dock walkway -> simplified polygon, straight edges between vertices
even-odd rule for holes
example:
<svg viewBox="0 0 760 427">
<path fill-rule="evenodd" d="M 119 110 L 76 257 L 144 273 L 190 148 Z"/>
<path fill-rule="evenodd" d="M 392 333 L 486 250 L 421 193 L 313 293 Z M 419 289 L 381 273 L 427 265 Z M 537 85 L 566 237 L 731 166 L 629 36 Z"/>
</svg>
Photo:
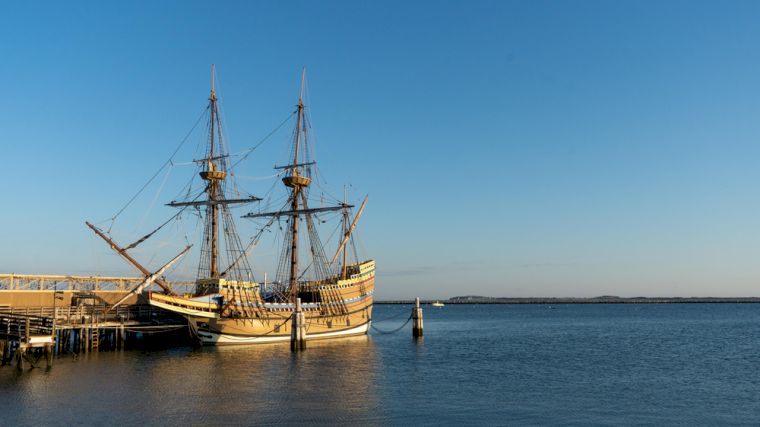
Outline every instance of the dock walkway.
<svg viewBox="0 0 760 427">
<path fill-rule="evenodd" d="M 146 334 L 174 331 L 187 328 L 186 322 L 169 314 L 162 310 L 146 305 L 124 305 L 111 310 L 106 304 L 56 307 L 0 307 L 0 366 L 14 361 L 22 371 L 26 362 L 33 367 L 44 356 L 48 366 L 52 365 L 53 356 L 66 353 L 86 353 L 92 351 L 114 350 L 125 349 L 128 340 L 133 340 Z"/>
</svg>

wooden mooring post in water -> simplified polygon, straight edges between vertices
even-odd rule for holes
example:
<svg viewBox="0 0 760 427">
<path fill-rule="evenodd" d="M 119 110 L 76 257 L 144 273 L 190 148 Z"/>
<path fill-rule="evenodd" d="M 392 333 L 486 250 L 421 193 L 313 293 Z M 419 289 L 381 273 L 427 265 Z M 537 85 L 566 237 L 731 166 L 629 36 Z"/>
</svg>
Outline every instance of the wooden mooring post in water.
<svg viewBox="0 0 760 427">
<path fill-rule="evenodd" d="M 418 338 L 423 336 L 423 314 L 422 309 L 420 306 L 420 298 L 416 296 L 415 302 L 415 306 L 412 313 L 413 326 L 412 330 L 414 338 Z"/>
<path fill-rule="evenodd" d="M 292 331 L 291 336 L 291 350 L 295 352 L 303 350 L 306 348 L 306 331 L 305 316 L 302 309 L 301 298 L 296 298 L 296 308 L 292 315 L 291 320 Z"/>
</svg>

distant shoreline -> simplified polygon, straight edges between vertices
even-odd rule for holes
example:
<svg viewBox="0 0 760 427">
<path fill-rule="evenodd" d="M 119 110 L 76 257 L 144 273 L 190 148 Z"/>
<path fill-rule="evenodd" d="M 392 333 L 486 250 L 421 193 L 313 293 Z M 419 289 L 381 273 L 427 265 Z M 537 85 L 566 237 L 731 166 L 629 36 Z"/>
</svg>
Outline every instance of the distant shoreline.
<svg viewBox="0 0 760 427">
<path fill-rule="evenodd" d="M 664 297 L 660 298 L 646 297 L 634 297 L 630 298 L 616 297 L 572 298 L 501 298 L 479 297 L 457 297 L 447 300 L 421 300 L 421 304 L 430 304 L 434 302 L 440 302 L 446 304 L 545 304 L 550 305 L 557 304 L 673 304 L 696 303 L 760 303 L 760 297 L 731 297 L 727 298 L 715 297 Z M 413 304 L 415 300 L 376 300 L 374 304 Z"/>
</svg>

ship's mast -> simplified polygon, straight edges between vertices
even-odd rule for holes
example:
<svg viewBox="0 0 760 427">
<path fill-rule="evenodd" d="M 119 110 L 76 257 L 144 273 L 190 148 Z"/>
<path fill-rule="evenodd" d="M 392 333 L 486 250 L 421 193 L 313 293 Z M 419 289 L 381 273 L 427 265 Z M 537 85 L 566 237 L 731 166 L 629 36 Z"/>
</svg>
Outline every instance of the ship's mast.
<svg viewBox="0 0 760 427">
<path fill-rule="evenodd" d="M 210 143 L 209 154 L 206 164 L 206 169 L 200 173 L 201 178 L 209 182 L 206 189 L 208 197 L 207 214 L 211 221 L 210 227 L 211 235 L 210 244 L 211 242 L 209 273 L 210 278 L 215 278 L 219 275 L 217 263 L 218 253 L 218 197 L 220 193 L 221 182 L 225 179 L 226 173 L 222 170 L 216 170 L 214 161 L 215 145 L 215 124 L 218 119 L 217 100 L 214 84 L 214 66 L 212 63 L 211 82 L 211 90 L 209 99 L 210 117 Z"/>
<path fill-rule="evenodd" d="M 343 227 L 344 237 L 348 236 L 348 209 L 346 191 L 345 185 L 344 187 L 343 215 Z M 343 262 L 341 278 L 345 280 L 347 277 L 347 259 L 346 244 L 343 247 Z"/>
<path fill-rule="evenodd" d="M 211 75 L 211 88 L 208 107 L 210 111 L 209 119 L 208 156 L 194 161 L 202 165 L 199 175 L 206 183 L 203 192 L 191 200 L 172 201 L 166 205 L 183 209 L 193 206 L 199 209 L 205 206 L 204 230 L 198 275 L 198 279 L 231 277 L 235 280 L 253 280 L 250 264 L 247 260 L 228 206 L 232 204 L 242 204 L 260 201 L 260 198 L 253 196 L 242 198 L 226 199 L 223 184 L 226 178 L 227 157 L 215 91 L 215 68 L 212 64 Z M 91 228 L 124 258 L 140 270 L 147 278 L 151 278 L 151 273 L 134 260 L 127 252 L 149 238 L 171 221 L 178 218 L 181 214 L 176 214 L 153 231 L 124 248 L 117 246 L 105 233 L 88 223 Z M 219 222 L 223 225 L 225 249 L 228 260 L 234 260 L 221 272 L 218 264 L 220 247 Z M 169 294 L 175 294 L 167 283 L 157 276 L 154 281 Z M 205 285 L 195 290 L 199 295 L 211 289 Z M 204 193 L 208 197 L 204 200 L 197 200 Z"/>
<path fill-rule="evenodd" d="M 308 127 L 304 102 L 305 72 L 303 72 L 296 113 L 297 119 L 292 148 L 292 157 L 285 166 L 275 166 L 275 169 L 284 169 L 286 174 L 282 179 L 285 186 L 289 188 L 290 196 L 280 211 L 266 212 L 250 212 L 242 217 L 252 219 L 270 217 L 279 218 L 288 217 L 290 222 L 284 237 L 284 243 L 278 264 L 277 281 L 281 286 L 278 290 L 281 294 L 283 300 L 295 302 L 300 290 L 299 279 L 299 253 L 298 249 L 299 233 L 308 235 L 310 245 L 312 262 L 300 274 L 304 275 L 306 270 L 312 268 L 313 274 L 317 281 L 336 278 L 339 274 L 344 277 L 348 275 L 347 256 L 344 251 L 342 273 L 333 270 L 332 266 L 338 258 L 353 230 L 361 210 L 349 227 L 348 209 L 354 207 L 347 204 L 344 196 L 344 202 L 335 206 L 309 207 L 307 192 L 312 180 L 310 167 L 315 161 L 309 161 L 308 140 Z M 312 215 L 337 211 L 344 211 L 343 240 L 332 260 L 328 261 L 324 253 L 324 247 L 320 241 Z M 306 229 L 301 231 L 299 222 L 304 217 L 306 221 Z"/>
<path fill-rule="evenodd" d="M 305 69 L 302 73 L 302 81 L 297 108 L 297 118 L 294 154 L 290 175 L 283 178 L 284 184 L 292 189 L 291 202 L 291 209 L 293 213 L 291 221 L 291 256 L 289 286 L 289 293 L 294 302 L 297 297 L 298 293 L 298 235 L 299 213 L 299 201 L 303 190 L 310 184 L 311 179 L 305 176 L 301 176 L 299 170 L 299 154 L 301 138 L 301 134 L 304 130 L 303 121 L 304 113 L 303 92 L 305 80 Z"/>
</svg>

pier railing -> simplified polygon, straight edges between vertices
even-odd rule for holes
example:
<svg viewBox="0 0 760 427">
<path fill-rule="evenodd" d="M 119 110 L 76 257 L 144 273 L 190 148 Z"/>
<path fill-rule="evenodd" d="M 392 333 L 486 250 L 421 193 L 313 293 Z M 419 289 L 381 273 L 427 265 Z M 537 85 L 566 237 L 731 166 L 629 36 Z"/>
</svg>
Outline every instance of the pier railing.
<svg viewBox="0 0 760 427">
<path fill-rule="evenodd" d="M 10 274 L 0 274 L 0 290 L 61 290 L 84 291 L 129 291 L 144 281 L 144 277 L 94 276 L 14 274 Z M 195 286 L 195 282 L 181 281 L 170 282 L 173 289 L 179 293 L 192 292 Z"/>
<path fill-rule="evenodd" d="M 53 332 L 53 319 L 31 315 L 4 313 L 0 317 L 0 339 L 19 339 L 24 338 L 28 340 L 30 336 L 41 335 L 51 336 Z"/>
</svg>

